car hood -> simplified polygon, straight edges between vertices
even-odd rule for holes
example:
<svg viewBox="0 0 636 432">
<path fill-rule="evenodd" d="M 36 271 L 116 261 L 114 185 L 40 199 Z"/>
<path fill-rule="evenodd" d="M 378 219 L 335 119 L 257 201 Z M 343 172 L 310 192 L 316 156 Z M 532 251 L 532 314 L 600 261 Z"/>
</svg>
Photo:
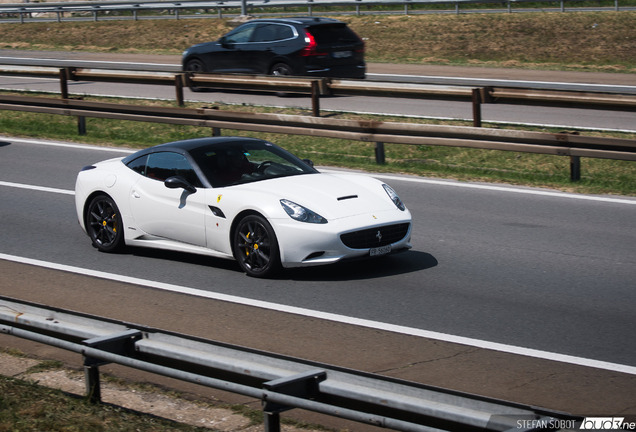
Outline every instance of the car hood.
<svg viewBox="0 0 636 432">
<path fill-rule="evenodd" d="M 239 186 L 257 193 L 262 196 L 267 195 L 276 200 L 287 199 L 318 213 L 328 219 L 337 219 L 367 213 L 394 210 L 398 210 L 382 187 L 382 182 L 364 175 L 339 174 L 331 174 L 319 173 L 273 179 Z"/>
</svg>

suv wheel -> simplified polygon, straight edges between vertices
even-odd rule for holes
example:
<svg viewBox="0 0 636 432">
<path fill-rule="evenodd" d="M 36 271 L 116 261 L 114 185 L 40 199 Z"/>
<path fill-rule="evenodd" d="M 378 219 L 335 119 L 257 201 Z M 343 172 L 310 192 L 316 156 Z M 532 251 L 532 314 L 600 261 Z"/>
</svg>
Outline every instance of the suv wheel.
<svg viewBox="0 0 636 432">
<path fill-rule="evenodd" d="M 185 66 L 185 72 L 202 73 L 206 72 L 204 64 L 198 59 L 194 59 L 187 62 Z M 199 87 L 189 86 L 190 90 L 194 92 L 198 92 L 205 91 L 206 89 Z"/>
<path fill-rule="evenodd" d="M 292 70 L 287 64 L 282 63 L 278 63 L 273 66 L 271 70 L 271 74 L 277 76 L 288 76 L 293 75 L 293 71 Z"/>
</svg>

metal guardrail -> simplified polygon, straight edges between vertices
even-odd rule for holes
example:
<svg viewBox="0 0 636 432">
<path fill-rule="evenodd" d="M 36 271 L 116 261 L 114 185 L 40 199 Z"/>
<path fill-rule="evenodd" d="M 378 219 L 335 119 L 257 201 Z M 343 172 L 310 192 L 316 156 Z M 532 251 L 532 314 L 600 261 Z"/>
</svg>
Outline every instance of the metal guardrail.
<svg viewBox="0 0 636 432">
<path fill-rule="evenodd" d="M 563 133 L 555 134 L 481 128 L 481 103 L 501 103 L 550 106 L 573 106 L 585 108 L 626 111 L 636 111 L 636 95 L 490 87 L 465 87 L 383 82 L 287 77 L 153 72 L 141 72 L 67 68 L 4 66 L 0 68 L 0 75 L 39 76 L 59 78 L 62 99 L 0 96 L 0 109 L 37 112 L 78 116 L 80 133 L 85 133 L 84 117 L 96 117 L 190 125 L 223 129 L 246 130 L 287 134 L 297 134 L 365 141 L 376 143 L 376 162 L 384 163 L 384 143 L 420 145 L 439 145 L 571 156 L 571 180 L 580 180 L 580 157 L 603 158 L 636 161 L 636 140 L 586 137 Z M 184 105 L 183 88 L 189 86 L 218 89 L 230 89 L 268 91 L 289 91 L 311 94 L 313 117 L 264 114 L 250 114 L 213 110 L 197 110 L 158 108 L 79 101 L 70 99 L 68 89 L 68 80 L 100 81 L 174 86 L 179 106 Z M 424 125 L 384 122 L 361 122 L 320 118 L 320 95 L 351 95 L 404 97 L 437 100 L 462 100 L 473 103 L 474 128 Z"/>
<path fill-rule="evenodd" d="M 0 109 L 74 116 L 81 120 L 90 117 L 208 127 L 214 130 L 213 134 L 218 135 L 220 129 L 243 130 L 284 134 L 292 134 L 373 142 L 376 146 L 376 159 L 382 163 L 384 143 L 419 145 L 436 145 L 546 154 L 571 157 L 571 179 L 576 181 L 575 175 L 580 178 L 580 157 L 603 158 L 636 161 L 636 140 L 580 136 L 566 133 L 549 133 L 466 127 L 332 119 L 327 118 L 276 114 L 260 114 L 223 111 L 208 109 L 167 108 L 92 102 L 78 100 L 25 97 L 0 95 Z"/>
<path fill-rule="evenodd" d="M 266 432 L 280 431 L 279 414 L 283 411 L 298 408 L 399 431 L 427 432 L 440 431 L 480 431 L 529 430 L 518 428 L 517 420 L 539 421 L 546 424 L 572 427 L 583 419 L 565 413 L 479 396 L 266 352 L 66 310 L 52 308 L 12 298 L 0 297 L 0 332 L 82 354 L 84 363 L 87 395 L 94 403 L 100 401 L 99 365 L 114 363 L 262 400 Z"/>
<path fill-rule="evenodd" d="M 360 15 L 362 6 L 368 8 L 375 6 L 394 6 L 402 9 L 404 14 L 412 13 L 414 5 L 437 5 L 441 4 L 454 5 L 456 14 L 460 14 L 460 5 L 473 4 L 501 4 L 506 5 L 508 12 L 512 11 L 512 4 L 527 2 L 536 2 L 536 0 L 366 0 L 341 0 L 337 1 L 323 0 L 288 1 L 264 0 L 231 0 L 198 0 L 176 1 L 140 0 L 136 1 L 105 1 L 83 2 L 57 2 L 14 4 L 0 4 L 0 15 L 18 15 L 20 22 L 24 24 L 24 18 L 33 14 L 57 14 L 57 21 L 61 21 L 64 14 L 91 13 L 96 22 L 100 13 L 105 14 L 111 12 L 132 12 L 132 19 L 137 20 L 139 11 L 162 11 L 169 10 L 174 12 L 175 19 L 180 19 L 180 10 L 202 10 L 217 9 L 218 18 L 222 18 L 223 10 L 234 9 L 240 9 L 240 14 L 245 15 L 250 11 L 267 8 L 285 8 L 290 7 L 307 9 L 307 14 L 312 15 L 314 7 L 329 6 L 349 7 L 355 10 L 356 15 Z M 565 12 L 565 0 L 559 0 L 561 11 Z M 614 0 L 614 10 L 619 12 L 619 0 Z M 550 0 L 538 0 L 546 3 Z M 125 19 L 120 15 L 117 19 Z M 567 0 L 571 2 L 578 0 Z"/>
<path fill-rule="evenodd" d="M 183 87 L 196 87 L 213 89 L 248 90 L 280 92 L 286 91 L 311 94 L 315 96 L 313 111 L 315 115 L 319 115 L 319 102 L 317 98 L 321 96 L 345 96 L 349 95 L 467 101 L 477 105 L 490 103 L 560 107 L 572 107 L 592 109 L 624 111 L 636 111 L 636 95 L 595 92 L 584 92 L 565 90 L 549 90 L 514 88 L 488 86 L 476 87 L 371 81 L 369 80 L 342 80 L 329 78 L 283 77 L 232 74 L 228 75 L 203 73 L 177 73 L 171 72 L 92 69 L 70 67 L 64 68 L 23 66 L 18 62 L 31 63 L 30 59 L 14 60 L 12 65 L 0 65 L 0 75 L 31 76 L 57 78 L 61 80 L 61 91 L 64 98 L 68 95 L 67 81 L 117 82 L 124 83 L 166 85 L 175 86 L 178 105 L 183 105 Z M 473 111 L 476 115 L 474 125 L 479 127 L 481 120 L 479 108 L 475 107 Z"/>
</svg>

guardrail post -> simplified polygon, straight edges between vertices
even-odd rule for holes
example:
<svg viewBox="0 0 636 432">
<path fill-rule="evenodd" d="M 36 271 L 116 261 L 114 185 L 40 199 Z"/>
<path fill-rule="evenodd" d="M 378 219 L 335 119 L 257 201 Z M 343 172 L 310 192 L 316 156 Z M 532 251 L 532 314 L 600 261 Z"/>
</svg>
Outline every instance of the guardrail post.
<svg viewBox="0 0 636 432">
<path fill-rule="evenodd" d="M 60 84 L 61 95 L 62 99 L 68 99 L 69 94 L 68 91 L 68 83 L 67 83 L 70 72 L 70 68 L 64 68 L 59 70 Z"/>
<path fill-rule="evenodd" d="M 87 133 L 86 124 L 86 120 L 85 116 L 78 116 L 78 132 L 80 136 L 85 136 Z"/>
<path fill-rule="evenodd" d="M 579 156 L 570 156 L 570 178 L 572 182 L 574 182 L 579 181 L 581 177 L 581 173 L 580 158 Z"/>
<path fill-rule="evenodd" d="M 263 389 L 282 394 L 307 399 L 311 399 L 316 397 L 319 393 L 319 383 L 327 379 L 327 373 L 323 370 L 314 370 L 287 377 L 281 378 L 271 381 L 263 383 Z M 295 408 L 288 406 L 271 402 L 267 400 L 267 396 L 263 394 L 264 412 L 264 420 L 265 432 L 280 432 L 280 412 L 286 411 Z"/>
<path fill-rule="evenodd" d="M 264 412 L 264 432 L 280 432 L 280 414 L 277 412 L 268 413 L 270 412 Z"/>
<path fill-rule="evenodd" d="M 180 106 L 184 106 L 184 93 L 183 91 L 185 78 L 184 80 L 184 74 L 178 74 L 176 75 L 175 76 L 175 83 L 176 99 L 179 107 Z"/>
<path fill-rule="evenodd" d="M 312 109 L 312 113 L 314 117 L 320 117 L 320 89 L 319 82 L 314 80 L 315 81 L 311 81 L 311 89 Z"/>
<path fill-rule="evenodd" d="M 308 14 L 310 16 L 312 16 L 312 9 L 311 5 L 308 4 Z M 313 0 L 308 0 L 308 3 L 314 2 L 313 1 Z"/>
<path fill-rule="evenodd" d="M 375 149 L 376 163 L 380 165 L 384 165 L 386 161 L 385 156 L 385 152 L 384 143 L 382 142 L 376 142 L 375 145 Z"/>
<path fill-rule="evenodd" d="M 99 367 L 96 365 L 85 365 L 84 367 L 86 388 L 86 396 L 89 402 L 95 404 L 101 402 L 101 393 L 99 371 Z M 86 363 L 87 357 L 84 357 Z"/>
<path fill-rule="evenodd" d="M 134 343 L 142 338 L 142 334 L 140 331 L 131 329 L 123 332 L 84 340 L 83 344 L 89 347 L 124 356 L 130 356 L 134 351 Z M 100 365 L 108 364 L 109 362 L 83 354 L 84 372 L 85 370 L 87 398 L 92 403 L 96 403 L 101 402 L 101 396 L 99 370 Z"/>
<path fill-rule="evenodd" d="M 474 88 L 476 89 L 472 89 L 472 95 L 473 117 L 473 127 L 482 127 L 481 103 L 482 101 L 480 89 Z"/>
</svg>

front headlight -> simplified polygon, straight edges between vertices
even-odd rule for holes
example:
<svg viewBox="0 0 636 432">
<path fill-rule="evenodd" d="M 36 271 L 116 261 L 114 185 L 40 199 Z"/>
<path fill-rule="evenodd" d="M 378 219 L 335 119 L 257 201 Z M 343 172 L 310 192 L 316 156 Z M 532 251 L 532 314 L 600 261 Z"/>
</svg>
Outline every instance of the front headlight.
<svg viewBox="0 0 636 432">
<path fill-rule="evenodd" d="M 291 201 L 285 199 L 281 199 L 280 202 L 283 208 L 288 215 L 295 220 L 302 222 L 321 224 L 326 224 L 327 220 L 323 217 L 316 213 L 306 208 Z"/>
<path fill-rule="evenodd" d="M 397 194 L 389 185 L 385 184 L 383 184 L 383 186 L 385 190 L 393 202 L 399 210 L 404 211 L 405 211 L 406 207 L 405 206 L 398 195 Z"/>
</svg>

